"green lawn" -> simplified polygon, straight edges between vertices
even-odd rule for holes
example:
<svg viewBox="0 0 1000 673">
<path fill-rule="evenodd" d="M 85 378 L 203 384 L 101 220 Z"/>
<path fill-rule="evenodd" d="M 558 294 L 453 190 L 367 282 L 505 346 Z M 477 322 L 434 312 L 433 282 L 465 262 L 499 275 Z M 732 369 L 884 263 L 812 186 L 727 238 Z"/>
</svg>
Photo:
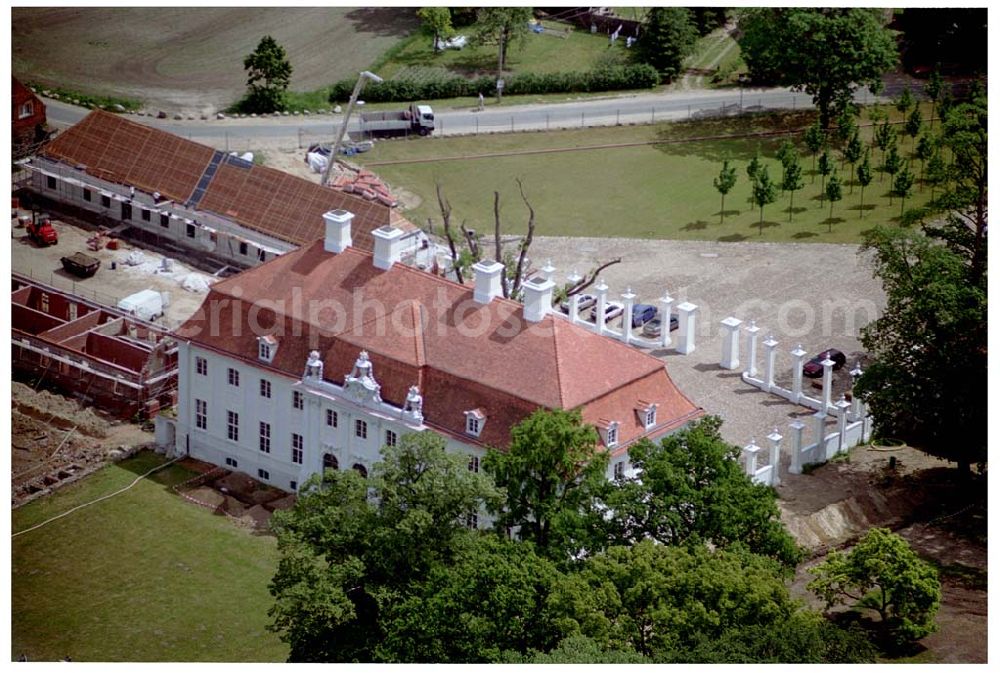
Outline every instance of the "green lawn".
<svg viewBox="0 0 1000 673">
<path fill-rule="evenodd" d="M 878 173 L 865 192 L 863 219 L 860 207 L 860 189 L 846 180 L 850 166 L 839 172 L 844 184 L 843 200 L 834 205 L 832 219 L 828 202 L 819 203 L 820 176 L 813 181 L 812 161 L 804 147 L 800 148 L 806 186 L 796 193 L 790 222 L 787 193 L 765 208 L 761 233 L 759 210 L 749 205 L 750 185 L 744 167 L 759 146 L 773 179 L 780 180 L 781 166 L 773 156 L 782 138 L 694 139 L 699 137 L 733 135 L 806 126 L 812 119 L 811 113 L 786 114 L 631 127 L 619 127 L 553 132 L 386 142 L 358 159 L 370 165 L 392 185 L 415 193 L 423 202 L 406 213 L 411 220 L 424 224 L 428 217 L 440 222 L 434 187 L 440 182 L 453 208 L 452 218 L 482 232 L 493 231 L 492 193 L 501 191 L 505 232 L 523 232 L 528 218 L 513 179 L 520 177 L 537 214 L 537 234 L 732 241 L 744 240 L 855 243 L 876 223 L 890 222 L 899 216 L 900 202 L 896 197 L 889 206 L 889 178 Z M 712 185 L 725 157 L 734 162 L 739 172 L 736 186 L 726 199 L 724 223 L 720 223 L 720 197 Z M 469 156 L 560 148 L 593 148 L 553 153 L 465 158 Z M 907 203 L 911 207 L 927 200 L 930 189 L 916 190 Z M 908 137 L 899 144 L 905 158 L 912 150 Z M 600 147 L 601 145 L 644 143 L 627 147 Z M 873 167 L 881 163 L 881 153 L 872 155 Z M 911 169 L 919 177 L 919 161 Z M 413 163 L 381 164 L 393 160 Z"/>
<path fill-rule="evenodd" d="M 266 588 L 278 561 L 274 538 L 248 533 L 221 517 L 181 499 L 168 487 L 194 476 L 176 464 L 143 480 L 128 492 L 84 509 L 12 540 L 12 660 L 24 653 L 31 661 L 60 659 L 68 655 L 75 661 L 198 661 L 269 662 L 286 660 L 288 648 L 266 629 L 271 599 Z M 17 532 L 77 505 L 119 489 L 164 459 L 156 454 L 143 453 L 13 512 L 12 529 Z"/>
<path fill-rule="evenodd" d="M 528 33 L 521 47 L 516 44 L 508 50 L 507 70 L 516 73 L 549 73 L 565 71 L 581 71 L 590 69 L 613 52 L 616 59 L 623 59 L 625 55 L 624 40 L 620 41 L 614 49 L 609 49 L 607 36 L 593 35 L 588 31 L 573 28 L 567 38 L 546 34 Z M 462 75 L 495 74 L 497 65 L 497 47 L 468 45 L 460 50 L 449 49 L 439 52 L 433 50 L 430 36 L 418 34 L 406 39 L 379 64 L 376 73 L 386 78 L 399 77 L 422 68 L 438 68 Z M 567 24 L 543 21 L 543 26 L 562 32 L 567 28 Z M 471 41 L 475 27 L 456 28 L 456 34 L 466 35 Z"/>
</svg>

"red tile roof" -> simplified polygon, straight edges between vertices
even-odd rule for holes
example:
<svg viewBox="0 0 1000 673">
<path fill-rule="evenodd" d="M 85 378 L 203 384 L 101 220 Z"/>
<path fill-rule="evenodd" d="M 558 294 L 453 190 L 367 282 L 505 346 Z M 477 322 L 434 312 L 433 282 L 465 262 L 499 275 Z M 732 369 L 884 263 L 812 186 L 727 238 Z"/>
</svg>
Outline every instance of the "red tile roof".
<svg viewBox="0 0 1000 673">
<path fill-rule="evenodd" d="M 399 263 L 384 271 L 374 267 L 370 254 L 351 248 L 340 254 L 326 253 L 320 240 L 213 285 L 201 309 L 178 330 L 178 336 L 258 365 L 256 336 L 283 327 L 272 366 L 294 377 L 301 377 L 309 351 L 318 350 L 323 358 L 325 379 L 341 384 L 361 350 L 368 350 L 384 400 L 401 407 L 411 384 L 421 387 L 426 423 L 456 435 L 464 435 L 465 411 L 481 408 L 488 417 L 478 441 L 489 445 L 506 446 L 510 427 L 539 407 L 581 409 L 588 423 L 605 416 L 620 421 L 619 439 L 623 445 L 647 433 L 636 417 L 635 409 L 643 400 L 658 404 L 659 429 L 683 422 L 702 412 L 673 385 L 662 361 L 550 314 L 538 323 L 526 323 L 520 303 L 498 298 L 485 305 L 474 302 L 472 289 Z"/>
<path fill-rule="evenodd" d="M 265 166 L 242 166 L 222 161 L 196 207 L 201 210 L 210 211 L 234 221 L 245 227 L 300 246 L 324 235 L 322 213 L 340 208 L 354 213 L 354 246 L 368 250 L 372 249 L 371 230 L 389 223 L 410 232 L 417 228 L 385 205 L 347 194 Z M 49 144 L 41 154 L 74 166 L 82 165 L 88 173 L 109 181 L 131 185 L 150 193 L 155 191 L 172 200 L 183 203 L 191 198 L 203 174 L 216 154 L 214 149 L 106 112 L 95 110 L 80 122 L 64 132 Z"/>
</svg>

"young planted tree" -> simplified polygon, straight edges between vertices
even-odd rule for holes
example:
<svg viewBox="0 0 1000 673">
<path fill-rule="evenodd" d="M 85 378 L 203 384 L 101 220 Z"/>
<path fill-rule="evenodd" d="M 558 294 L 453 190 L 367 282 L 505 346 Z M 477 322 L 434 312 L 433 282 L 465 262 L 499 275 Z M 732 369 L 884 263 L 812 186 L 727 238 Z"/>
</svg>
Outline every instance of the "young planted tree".
<svg viewBox="0 0 1000 673">
<path fill-rule="evenodd" d="M 896 132 L 887 119 L 880 125 L 876 126 L 873 138 L 874 143 L 883 154 L 883 164 L 884 162 L 885 154 L 889 146 L 895 144 L 896 140 Z"/>
<path fill-rule="evenodd" d="M 899 153 L 895 142 L 889 146 L 886 153 L 882 170 L 890 176 L 890 184 L 902 167 L 902 159 Z M 892 189 L 890 189 L 889 194 L 890 195 L 889 204 L 892 205 Z"/>
<path fill-rule="evenodd" d="M 830 210 L 828 220 L 829 231 L 832 232 L 833 209 L 836 202 L 841 200 L 843 196 L 840 181 L 836 174 L 833 174 L 826 186 L 825 194 L 830 203 Z"/>
<path fill-rule="evenodd" d="M 248 94 L 246 100 L 247 110 L 254 112 L 271 112 L 283 110 L 285 106 L 285 94 L 289 86 L 292 69 L 284 48 L 267 34 L 261 40 L 254 51 L 244 58 L 244 68 L 247 73 Z"/>
<path fill-rule="evenodd" d="M 844 149 L 843 153 L 844 159 L 851 165 L 851 174 L 854 173 L 856 164 L 861 158 L 863 150 L 863 145 L 860 139 L 859 131 L 856 128 L 854 133 L 851 137 Z M 851 193 L 853 193 L 854 182 L 851 180 Z"/>
<path fill-rule="evenodd" d="M 836 126 L 833 135 L 838 147 L 841 149 L 842 161 L 841 169 L 846 161 L 843 155 L 843 151 L 850 140 L 858 131 L 855 112 L 853 106 L 847 106 L 837 115 Z"/>
<path fill-rule="evenodd" d="M 926 134 L 921 136 L 916 145 L 915 155 L 921 162 L 921 167 L 920 182 L 922 183 L 924 179 L 924 174 L 926 162 L 930 159 L 934 152 L 936 141 L 932 136 Z"/>
<path fill-rule="evenodd" d="M 826 143 L 826 135 L 818 120 L 806 130 L 803 138 L 806 146 L 813 158 L 812 174 L 814 183 L 815 177 L 816 159 L 817 155 Z"/>
<path fill-rule="evenodd" d="M 941 588 L 937 570 L 918 556 L 903 538 L 883 528 L 872 528 L 849 553 L 832 552 L 823 563 L 808 571 L 816 577 L 807 586 L 826 602 L 828 608 L 841 603 L 850 603 L 858 607 L 875 611 L 879 615 L 884 634 L 895 644 L 901 645 L 920 639 L 936 630 L 935 616 L 941 601 Z"/>
<path fill-rule="evenodd" d="M 900 217 L 902 217 L 905 205 L 905 199 L 911 195 L 914 182 L 914 177 L 909 168 L 909 162 L 898 172 L 894 179 L 892 192 L 901 199 L 901 204 Z"/>
<path fill-rule="evenodd" d="M 763 164 L 759 149 L 758 149 L 746 167 L 746 172 L 748 177 L 751 181 L 755 180 Z"/>
<path fill-rule="evenodd" d="M 424 32 L 432 36 L 433 40 L 432 47 L 436 50 L 440 41 L 449 37 L 453 34 L 454 30 L 452 25 L 451 12 L 447 7 L 433 6 L 435 7 L 423 7 L 417 11 L 417 15 L 421 22 L 421 26 Z"/>
<path fill-rule="evenodd" d="M 736 171 L 735 167 L 730 167 L 728 159 L 723 161 L 723 165 L 720 173 L 713 181 L 714 186 L 721 196 L 720 219 L 720 224 L 723 224 L 725 211 L 724 206 L 726 196 L 736 184 Z"/>
<path fill-rule="evenodd" d="M 789 162 L 784 165 L 784 171 L 782 183 L 782 189 L 790 193 L 789 208 L 789 221 L 792 220 L 794 193 L 803 187 L 804 183 L 801 166 L 796 155 L 793 153 Z"/>
<path fill-rule="evenodd" d="M 782 184 L 783 186 L 785 172 L 789 163 L 795 156 L 797 161 L 797 154 L 794 143 L 787 139 L 781 143 L 781 144 L 776 152 L 776 157 L 781 162 L 783 171 L 782 176 Z M 784 188 L 782 186 L 782 192 L 784 192 Z"/>
<path fill-rule="evenodd" d="M 894 105 L 904 118 L 910 109 L 915 105 L 915 101 L 909 87 L 906 87 L 901 93 L 899 97 L 894 101 Z"/>
<path fill-rule="evenodd" d="M 930 75 L 928 83 L 924 86 L 924 91 L 932 103 L 932 107 L 930 119 L 930 127 L 933 128 L 934 119 L 937 111 L 937 103 L 943 88 L 943 82 L 940 73 L 939 68 L 936 66 Z"/>
<path fill-rule="evenodd" d="M 764 206 L 774 202 L 777 196 L 776 192 L 776 188 L 769 176 L 767 166 L 763 166 L 757 174 L 756 178 L 753 182 L 751 202 L 760 209 L 760 217 L 759 224 L 760 236 L 763 232 L 763 212 Z"/>
<path fill-rule="evenodd" d="M 915 141 L 916 136 L 920 134 L 922 127 L 922 117 L 918 106 L 914 108 L 908 117 L 905 126 L 905 131 L 911 138 L 911 148 Z"/>
<path fill-rule="evenodd" d="M 942 156 L 941 149 L 935 146 L 930 157 L 927 162 L 926 181 L 931 187 L 930 199 L 933 201 L 936 188 L 947 183 L 949 176 L 949 172 L 948 167 Z"/>
<path fill-rule="evenodd" d="M 865 188 L 871 183 L 873 176 L 870 162 L 869 151 L 866 150 L 862 161 L 857 167 L 856 171 L 857 183 L 861 186 L 859 212 L 859 217 L 863 219 L 864 213 L 864 205 L 863 200 Z"/>
<path fill-rule="evenodd" d="M 833 170 L 833 162 L 830 157 L 828 151 L 825 149 L 819 159 L 818 171 L 821 175 L 820 206 L 822 207 L 824 195 L 825 195 L 825 181 L 827 176 L 830 175 Z"/>
</svg>

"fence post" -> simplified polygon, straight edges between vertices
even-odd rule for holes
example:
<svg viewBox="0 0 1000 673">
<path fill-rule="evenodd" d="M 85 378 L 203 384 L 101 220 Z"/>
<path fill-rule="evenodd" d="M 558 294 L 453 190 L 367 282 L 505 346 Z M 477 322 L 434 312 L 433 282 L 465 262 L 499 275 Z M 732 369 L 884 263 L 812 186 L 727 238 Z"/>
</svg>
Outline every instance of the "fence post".
<svg viewBox="0 0 1000 673">
<path fill-rule="evenodd" d="M 548 131 L 550 128 L 550 120 L 549 113 L 546 113 L 546 130 Z"/>
<path fill-rule="evenodd" d="M 512 114 L 510 117 L 510 122 L 511 132 L 515 131 L 514 130 L 514 122 Z"/>
<path fill-rule="evenodd" d="M 585 112 L 581 112 L 581 127 L 584 127 L 585 125 Z"/>
<path fill-rule="evenodd" d="M 477 136 L 479 132 L 479 119 L 477 116 L 475 119 L 475 132 Z"/>
<path fill-rule="evenodd" d="M 655 123 L 655 107 L 651 107 L 651 123 Z"/>
<path fill-rule="evenodd" d="M 689 103 L 688 108 L 688 119 L 692 118 L 691 117 L 691 106 Z"/>
<path fill-rule="evenodd" d="M 616 109 L 616 126 L 620 126 L 620 109 Z"/>
</svg>

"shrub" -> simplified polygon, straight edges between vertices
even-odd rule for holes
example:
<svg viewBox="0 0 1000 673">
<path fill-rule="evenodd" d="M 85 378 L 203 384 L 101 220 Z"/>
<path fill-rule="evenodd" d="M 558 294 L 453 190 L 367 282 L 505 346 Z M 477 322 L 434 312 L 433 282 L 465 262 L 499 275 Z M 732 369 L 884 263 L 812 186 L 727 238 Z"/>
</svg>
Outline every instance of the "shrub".
<svg viewBox="0 0 1000 673">
<path fill-rule="evenodd" d="M 632 89 L 652 88 L 659 83 L 659 76 L 655 69 L 647 64 L 631 64 L 627 65 L 610 65 L 584 72 L 576 71 L 544 74 L 534 73 L 524 73 L 506 78 L 504 92 L 509 95 L 531 95 L 551 93 L 593 92 Z M 482 76 L 473 80 L 461 76 L 435 73 L 417 80 L 406 78 L 389 80 L 375 84 L 369 84 L 365 90 L 365 100 L 372 103 L 439 99 L 474 96 L 481 92 L 488 93 L 495 90 L 495 79 L 491 76 Z M 329 99 L 332 104 L 348 101 L 355 84 L 355 80 L 342 80 L 332 86 Z"/>
</svg>

